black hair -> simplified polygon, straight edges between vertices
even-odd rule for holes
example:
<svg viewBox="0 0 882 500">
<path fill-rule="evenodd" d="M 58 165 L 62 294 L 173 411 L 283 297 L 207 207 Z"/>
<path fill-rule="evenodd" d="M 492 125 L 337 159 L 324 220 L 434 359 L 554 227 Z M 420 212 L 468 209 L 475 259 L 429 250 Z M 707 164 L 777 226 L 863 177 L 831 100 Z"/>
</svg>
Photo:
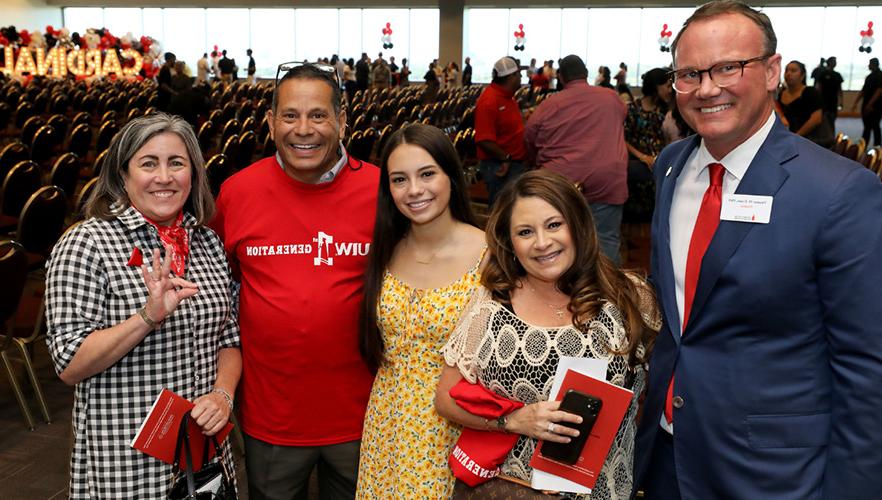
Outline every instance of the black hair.
<svg viewBox="0 0 882 500">
<path fill-rule="evenodd" d="M 336 115 L 339 115 L 343 98 L 341 89 L 336 80 L 336 72 L 332 73 L 318 68 L 310 64 L 304 64 L 288 70 L 277 82 L 273 91 L 272 102 L 272 109 L 274 113 L 277 110 L 279 89 L 285 81 L 294 79 L 309 80 L 318 80 L 326 83 L 332 88 L 332 104 Z"/>
<path fill-rule="evenodd" d="M 448 136 L 435 126 L 415 123 L 399 129 L 391 135 L 382 153 L 380 165 L 381 170 L 374 232 L 366 270 L 360 329 L 359 347 L 362 357 L 371 369 L 376 371 L 383 362 L 385 345 L 377 326 L 377 307 L 385 271 L 398 244 L 409 231 L 411 222 L 397 208 L 392 197 L 389 182 L 388 160 L 394 150 L 404 144 L 416 145 L 427 152 L 450 180 L 450 194 L 449 205 L 451 216 L 456 220 L 476 226 L 460 159 Z"/>
</svg>

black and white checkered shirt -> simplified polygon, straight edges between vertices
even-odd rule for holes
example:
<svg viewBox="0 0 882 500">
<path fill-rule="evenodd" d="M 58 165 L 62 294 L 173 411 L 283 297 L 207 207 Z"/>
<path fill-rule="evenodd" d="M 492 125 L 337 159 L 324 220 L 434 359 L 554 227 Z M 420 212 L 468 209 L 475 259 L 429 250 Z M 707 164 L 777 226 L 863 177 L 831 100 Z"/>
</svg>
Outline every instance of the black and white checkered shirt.
<svg viewBox="0 0 882 500">
<path fill-rule="evenodd" d="M 211 391 L 216 376 L 218 349 L 240 345 L 237 318 L 238 290 L 233 285 L 221 241 L 214 232 L 205 227 L 189 227 L 190 246 L 185 278 L 199 285 L 198 294 L 184 301 L 155 331 L 151 332 L 130 352 L 108 369 L 77 384 L 72 422 L 74 441 L 71 459 L 70 498 L 139 498 L 143 499 L 164 498 L 172 482 L 172 467 L 129 446 L 161 388 L 166 388 L 190 400 Z M 134 248 L 138 246 L 147 262 L 154 248 L 161 248 L 158 231 L 130 206 L 111 221 L 90 219 L 69 231 L 55 247 L 48 265 L 46 299 L 49 350 L 58 374 L 67 367 L 84 340 L 92 332 L 119 324 L 134 314 L 147 302 L 148 292 L 138 267 L 126 265 Z M 184 226 L 193 226 L 196 219 L 185 213 Z M 226 464 L 231 465 L 229 450 L 225 443 Z"/>
</svg>

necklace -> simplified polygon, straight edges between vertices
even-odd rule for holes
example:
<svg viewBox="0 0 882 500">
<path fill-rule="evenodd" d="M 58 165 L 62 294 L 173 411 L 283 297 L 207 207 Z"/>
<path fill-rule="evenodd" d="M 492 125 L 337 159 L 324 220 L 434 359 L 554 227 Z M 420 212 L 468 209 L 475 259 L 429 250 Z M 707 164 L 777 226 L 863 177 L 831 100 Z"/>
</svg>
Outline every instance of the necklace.
<svg viewBox="0 0 882 500">
<path fill-rule="evenodd" d="M 441 249 L 442 247 L 440 246 L 431 253 L 427 259 L 421 260 L 417 255 L 415 251 L 417 247 L 413 246 L 414 251 L 413 258 L 418 264 L 425 265 L 430 265 L 434 259 Z M 412 244 L 406 239 L 406 243 L 409 247 Z"/>
<path fill-rule="evenodd" d="M 541 298 L 538 292 L 529 282 L 525 280 L 527 284 L 533 293 L 536 298 L 541 301 L 557 315 L 558 319 L 563 320 L 567 312 L 566 309 L 567 305 L 562 306 L 556 305 Z"/>
</svg>

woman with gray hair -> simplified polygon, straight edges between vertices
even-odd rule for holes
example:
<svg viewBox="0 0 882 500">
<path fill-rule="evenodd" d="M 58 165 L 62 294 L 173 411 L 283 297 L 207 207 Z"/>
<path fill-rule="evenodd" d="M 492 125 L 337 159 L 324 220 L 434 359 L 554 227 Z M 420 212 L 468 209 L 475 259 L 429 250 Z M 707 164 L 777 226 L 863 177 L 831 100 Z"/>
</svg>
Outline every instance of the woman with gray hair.
<svg viewBox="0 0 882 500">
<path fill-rule="evenodd" d="M 46 307 L 49 351 L 57 372 L 65 383 L 76 386 L 72 424 L 74 437 L 69 498 L 164 498 L 172 483 L 172 467 L 129 446 L 160 391 L 165 388 L 195 403 L 191 415 L 207 436 L 219 432 L 229 419 L 241 366 L 233 282 L 220 239 L 205 225 L 213 215 L 214 205 L 207 182 L 204 163 L 193 129 L 182 119 L 158 112 L 131 121 L 113 138 L 98 181 L 86 207 L 87 220 L 66 232 L 54 249 L 47 270 Z M 227 465 L 233 464 L 226 444 L 222 455 Z"/>
</svg>

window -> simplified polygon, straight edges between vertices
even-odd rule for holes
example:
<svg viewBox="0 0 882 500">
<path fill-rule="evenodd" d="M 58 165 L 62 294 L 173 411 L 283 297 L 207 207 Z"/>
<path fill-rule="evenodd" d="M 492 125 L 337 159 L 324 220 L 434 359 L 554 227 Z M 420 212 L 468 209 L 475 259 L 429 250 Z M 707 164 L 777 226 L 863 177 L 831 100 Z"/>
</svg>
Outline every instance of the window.
<svg viewBox="0 0 882 500">
<path fill-rule="evenodd" d="M 409 81 L 416 82 L 423 81 L 422 77 L 428 69 L 431 61 L 439 56 L 439 42 L 440 18 L 438 9 L 411 9 L 410 14 L 410 33 L 408 62 L 412 73 Z"/>
<path fill-rule="evenodd" d="M 295 40 L 296 60 L 316 61 L 320 58 L 330 57 L 339 51 L 338 38 L 338 9 L 297 9 L 295 13 Z"/>
<path fill-rule="evenodd" d="M 144 32 L 142 21 L 143 17 L 141 8 L 106 8 L 104 11 L 104 26 L 108 28 L 114 36 L 121 37 L 130 32 L 134 40 L 138 40 Z"/>
<path fill-rule="evenodd" d="M 75 33 L 84 34 L 88 28 L 98 28 L 105 26 L 102 8 L 66 8 L 63 13 L 64 26 L 68 28 L 71 34 Z M 32 28 L 18 27 L 20 29 L 34 29 Z"/>
<path fill-rule="evenodd" d="M 277 66 L 282 63 L 296 60 L 294 29 L 295 23 L 295 13 L 293 9 L 251 9 L 250 13 L 251 31 L 251 47 L 253 51 L 256 65 L 256 77 L 261 78 L 274 78 Z"/>
<path fill-rule="evenodd" d="M 225 9 L 206 9 L 204 42 L 202 42 L 203 49 L 199 53 L 199 57 L 205 52 L 210 52 L 216 44 L 220 51 L 226 50 L 228 58 L 235 60 L 236 65 L 239 69 L 238 74 L 239 78 L 245 78 L 247 74 L 247 68 L 248 58 L 245 51 L 250 48 L 249 9 Z M 198 40 L 198 35 L 194 35 L 194 45 Z"/>
<path fill-rule="evenodd" d="M 206 47 L 205 38 L 205 9 L 191 8 L 176 8 L 172 9 L 163 9 L 163 16 L 164 38 L 155 37 L 160 41 L 163 52 L 173 52 L 179 60 L 184 61 L 194 75 L 197 62 L 204 52 Z"/>
</svg>

